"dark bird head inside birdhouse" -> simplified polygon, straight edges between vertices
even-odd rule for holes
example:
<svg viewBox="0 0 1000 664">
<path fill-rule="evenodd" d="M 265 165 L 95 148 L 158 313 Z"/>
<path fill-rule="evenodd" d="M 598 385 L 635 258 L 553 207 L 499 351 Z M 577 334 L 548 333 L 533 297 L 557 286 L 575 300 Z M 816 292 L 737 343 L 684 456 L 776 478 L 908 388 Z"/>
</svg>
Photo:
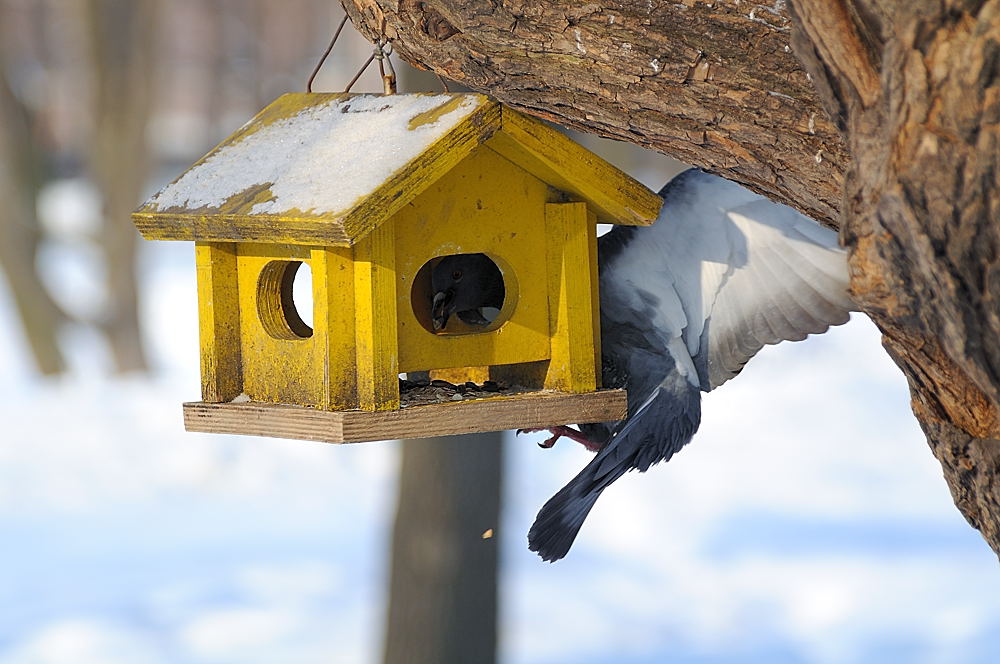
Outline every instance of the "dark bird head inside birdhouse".
<svg viewBox="0 0 1000 664">
<path fill-rule="evenodd" d="M 444 256 L 434 267 L 431 276 L 432 295 L 431 310 L 434 332 L 444 330 L 450 317 L 454 314 L 464 323 L 475 326 L 488 326 L 496 316 L 488 317 L 483 309 L 501 309 L 504 300 L 505 291 L 502 273 L 496 264 L 483 253 Z"/>
</svg>

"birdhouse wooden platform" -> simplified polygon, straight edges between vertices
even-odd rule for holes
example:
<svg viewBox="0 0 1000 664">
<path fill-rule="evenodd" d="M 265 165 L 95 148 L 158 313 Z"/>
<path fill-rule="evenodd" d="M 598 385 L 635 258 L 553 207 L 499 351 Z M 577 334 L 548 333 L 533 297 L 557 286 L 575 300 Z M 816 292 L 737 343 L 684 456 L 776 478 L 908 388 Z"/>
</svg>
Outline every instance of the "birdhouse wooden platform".
<svg viewBox="0 0 1000 664">
<path fill-rule="evenodd" d="M 622 419 L 627 411 L 624 391 L 600 389 L 600 342 L 595 224 L 647 225 L 655 219 L 662 201 L 653 192 L 555 130 L 477 94 L 366 95 L 288 94 L 275 101 L 171 184 L 156 194 L 133 215 L 135 224 L 146 239 L 194 241 L 196 249 L 201 348 L 202 401 L 183 405 L 187 430 L 261 435 L 340 442 L 416 437 Z M 483 253 L 502 273 L 504 298 L 494 319 L 481 326 L 456 321 L 437 331 L 431 323 L 430 270 L 444 256 Z M 401 376 L 419 371 L 459 385 L 488 382 L 491 391 L 470 388 L 436 404 L 412 399 Z M 312 325 L 306 325 L 294 302 L 291 283 L 303 263 L 311 270 Z"/>
</svg>

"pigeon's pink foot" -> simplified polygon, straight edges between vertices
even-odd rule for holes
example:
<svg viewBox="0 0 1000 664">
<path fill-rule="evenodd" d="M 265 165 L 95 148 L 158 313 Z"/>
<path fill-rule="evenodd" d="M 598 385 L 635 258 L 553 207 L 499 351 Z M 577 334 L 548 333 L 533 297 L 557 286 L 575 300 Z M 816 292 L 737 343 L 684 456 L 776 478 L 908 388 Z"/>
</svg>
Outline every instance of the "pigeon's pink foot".
<svg viewBox="0 0 1000 664">
<path fill-rule="evenodd" d="M 565 437 L 575 441 L 581 444 L 588 450 L 592 452 L 597 452 L 602 448 L 602 444 L 590 440 L 586 435 L 579 431 L 568 426 L 563 425 L 549 428 L 526 428 L 517 430 L 517 434 L 546 431 L 550 433 L 551 437 L 537 444 L 544 449 L 552 448 L 559 438 Z"/>
</svg>

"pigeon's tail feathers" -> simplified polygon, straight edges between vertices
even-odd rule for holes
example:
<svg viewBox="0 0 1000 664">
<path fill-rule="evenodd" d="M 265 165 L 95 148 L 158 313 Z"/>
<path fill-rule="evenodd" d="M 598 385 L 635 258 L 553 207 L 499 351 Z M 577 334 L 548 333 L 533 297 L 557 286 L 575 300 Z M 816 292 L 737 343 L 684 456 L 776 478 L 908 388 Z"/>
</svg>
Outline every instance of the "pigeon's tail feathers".
<svg viewBox="0 0 1000 664">
<path fill-rule="evenodd" d="M 528 534 L 529 549 L 536 552 L 546 561 L 553 562 L 564 557 L 572 545 L 584 521 L 604 489 L 630 470 L 643 472 L 655 463 L 668 460 L 691 439 L 700 421 L 700 391 L 675 371 L 636 408 L 634 413 L 613 432 L 604 446 L 577 475 L 542 507 Z"/>
<path fill-rule="evenodd" d="M 612 476 L 604 475 L 599 482 L 597 476 L 600 462 L 596 457 L 572 480 L 543 505 L 529 531 L 528 536 L 529 549 L 537 553 L 545 561 L 554 562 L 563 558 L 568 552 L 585 520 L 604 488 L 627 471 L 628 467 L 624 465 L 614 471 Z"/>
</svg>

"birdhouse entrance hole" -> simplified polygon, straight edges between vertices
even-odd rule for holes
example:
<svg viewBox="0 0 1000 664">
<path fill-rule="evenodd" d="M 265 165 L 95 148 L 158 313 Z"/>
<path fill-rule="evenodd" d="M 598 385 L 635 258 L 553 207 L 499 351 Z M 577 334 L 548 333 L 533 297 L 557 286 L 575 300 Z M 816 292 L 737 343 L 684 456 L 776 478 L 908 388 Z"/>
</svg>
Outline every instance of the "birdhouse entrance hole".
<svg viewBox="0 0 1000 664">
<path fill-rule="evenodd" d="M 426 262 L 417 272 L 413 280 L 411 292 L 411 305 L 416 319 L 425 330 L 436 335 L 466 335 L 490 332 L 498 328 L 512 316 L 516 300 L 516 289 L 512 271 L 501 259 L 481 253 L 471 254 L 454 254 L 436 257 Z M 473 286 L 463 279 L 481 277 L 485 283 L 500 283 L 499 292 L 494 292 L 492 297 L 487 296 L 488 305 L 465 311 L 451 310 L 455 290 L 476 290 L 478 286 Z M 436 268 L 447 260 L 454 262 L 455 258 L 462 264 L 456 267 L 451 266 L 444 272 L 437 275 L 439 282 L 435 288 L 434 277 Z"/>
<path fill-rule="evenodd" d="M 300 311 L 308 312 L 308 319 L 312 319 L 312 283 L 310 266 L 300 261 L 277 260 L 267 263 L 261 271 L 258 281 L 258 313 L 265 331 L 273 338 L 287 340 L 298 340 L 310 338 L 313 333 L 312 327 L 304 321 Z M 299 270 L 304 264 L 305 270 Z"/>
</svg>

